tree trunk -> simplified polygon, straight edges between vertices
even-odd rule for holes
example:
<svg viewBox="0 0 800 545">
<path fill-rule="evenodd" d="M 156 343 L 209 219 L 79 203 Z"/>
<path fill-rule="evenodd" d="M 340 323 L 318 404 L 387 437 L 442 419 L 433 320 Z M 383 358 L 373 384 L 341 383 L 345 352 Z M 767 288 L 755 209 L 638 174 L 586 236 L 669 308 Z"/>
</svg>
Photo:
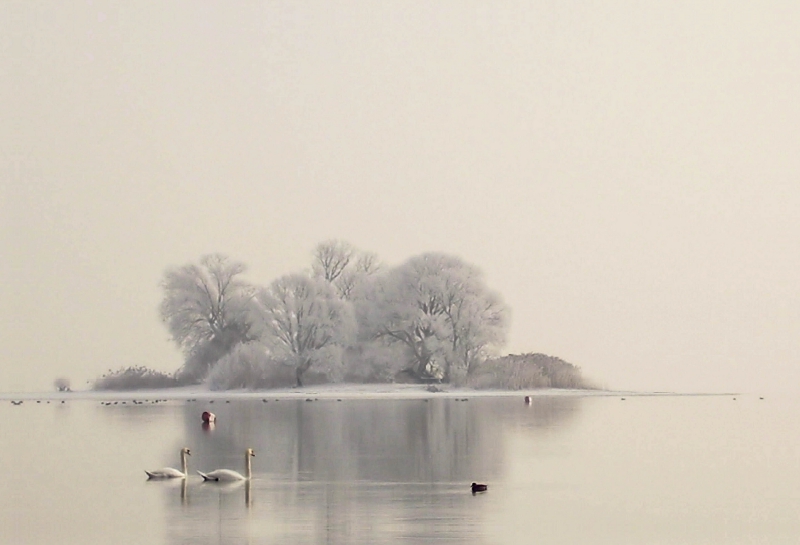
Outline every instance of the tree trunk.
<svg viewBox="0 0 800 545">
<path fill-rule="evenodd" d="M 310 358 L 304 358 L 301 362 L 296 368 L 296 387 L 303 387 L 301 376 L 311 367 L 311 362 Z"/>
<path fill-rule="evenodd" d="M 416 365 L 414 370 L 417 378 L 421 379 L 426 376 L 427 372 L 427 368 L 431 358 L 431 353 L 422 342 L 418 352 Z"/>
</svg>

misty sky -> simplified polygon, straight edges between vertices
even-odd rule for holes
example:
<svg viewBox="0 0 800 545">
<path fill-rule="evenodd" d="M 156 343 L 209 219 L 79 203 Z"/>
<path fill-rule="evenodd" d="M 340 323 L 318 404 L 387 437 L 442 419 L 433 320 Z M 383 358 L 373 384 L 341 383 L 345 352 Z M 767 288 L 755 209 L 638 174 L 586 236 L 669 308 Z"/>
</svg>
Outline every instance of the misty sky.
<svg viewBox="0 0 800 545">
<path fill-rule="evenodd" d="M 197 260 L 204 253 L 223 252 L 250 265 L 247 279 L 262 284 L 310 265 L 313 246 L 327 238 L 342 238 L 394 265 L 421 251 L 449 251 L 479 266 L 513 311 L 507 352 L 536 351 L 563 357 L 609 388 L 770 391 L 798 384 L 800 231 L 800 5 L 796 2 L 474 1 L 405 2 L 389 0 L 304 2 L 4 2 L 0 10 L 0 282 L 0 391 L 48 390 L 57 375 L 70 376 L 76 388 L 110 368 L 142 364 L 170 372 L 182 361 L 157 313 L 164 268 Z"/>
</svg>

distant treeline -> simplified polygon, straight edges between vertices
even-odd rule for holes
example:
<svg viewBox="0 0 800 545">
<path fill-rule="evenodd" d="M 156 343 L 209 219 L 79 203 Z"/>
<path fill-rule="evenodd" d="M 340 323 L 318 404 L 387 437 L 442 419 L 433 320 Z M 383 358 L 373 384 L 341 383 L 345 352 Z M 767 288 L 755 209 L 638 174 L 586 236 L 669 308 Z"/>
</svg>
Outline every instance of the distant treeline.
<svg viewBox="0 0 800 545">
<path fill-rule="evenodd" d="M 171 375 L 136 366 L 109 372 L 94 383 L 95 389 L 155 388 L 206 382 L 211 389 L 268 388 L 342 382 L 431 382 L 487 388 L 585 387 L 578 368 L 561 360 L 538 354 L 496 357 L 505 341 L 509 312 L 498 294 L 488 288 L 479 269 L 457 257 L 439 253 L 420 254 L 393 268 L 382 265 L 374 254 L 358 250 L 346 242 L 331 240 L 317 245 L 309 271 L 285 275 L 262 287 L 244 280 L 245 265 L 218 254 L 204 256 L 197 263 L 167 270 L 162 283 L 164 295 L 160 308 L 161 317 L 185 357 L 183 366 Z"/>
</svg>

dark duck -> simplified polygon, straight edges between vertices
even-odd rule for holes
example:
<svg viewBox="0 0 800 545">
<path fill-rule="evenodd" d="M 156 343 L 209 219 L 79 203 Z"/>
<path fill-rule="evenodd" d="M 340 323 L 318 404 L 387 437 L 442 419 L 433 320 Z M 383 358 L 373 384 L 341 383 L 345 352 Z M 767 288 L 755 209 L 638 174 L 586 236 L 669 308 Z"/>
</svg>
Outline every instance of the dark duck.
<svg viewBox="0 0 800 545">
<path fill-rule="evenodd" d="M 489 487 L 485 484 L 481 484 L 473 482 L 472 484 L 471 482 L 471 490 L 473 494 L 480 492 L 486 492 L 488 488 Z"/>
</svg>

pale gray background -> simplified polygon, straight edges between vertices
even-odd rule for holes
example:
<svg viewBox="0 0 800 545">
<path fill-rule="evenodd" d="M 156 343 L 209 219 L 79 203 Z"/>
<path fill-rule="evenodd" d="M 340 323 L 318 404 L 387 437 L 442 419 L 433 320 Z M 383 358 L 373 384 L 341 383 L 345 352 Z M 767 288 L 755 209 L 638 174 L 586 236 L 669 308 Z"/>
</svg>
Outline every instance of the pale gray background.
<svg viewBox="0 0 800 545">
<path fill-rule="evenodd" d="M 78 387 L 107 369 L 136 363 L 171 371 L 182 363 L 157 315 L 163 269 L 218 250 L 250 264 L 249 280 L 261 283 L 308 266 L 315 243 L 333 237 L 345 239 L 393 264 L 428 249 L 454 253 L 480 266 L 514 312 L 507 351 L 539 351 L 564 357 L 609 387 L 695 391 L 793 388 L 800 375 L 796 362 L 800 342 L 798 297 L 800 177 L 800 4 L 793 2 L 487 1 L 5 2 L 0 7 L 0 282 L 0 391 L 49 389 L 56 375 L 68 375 Z"/>
</svg>

